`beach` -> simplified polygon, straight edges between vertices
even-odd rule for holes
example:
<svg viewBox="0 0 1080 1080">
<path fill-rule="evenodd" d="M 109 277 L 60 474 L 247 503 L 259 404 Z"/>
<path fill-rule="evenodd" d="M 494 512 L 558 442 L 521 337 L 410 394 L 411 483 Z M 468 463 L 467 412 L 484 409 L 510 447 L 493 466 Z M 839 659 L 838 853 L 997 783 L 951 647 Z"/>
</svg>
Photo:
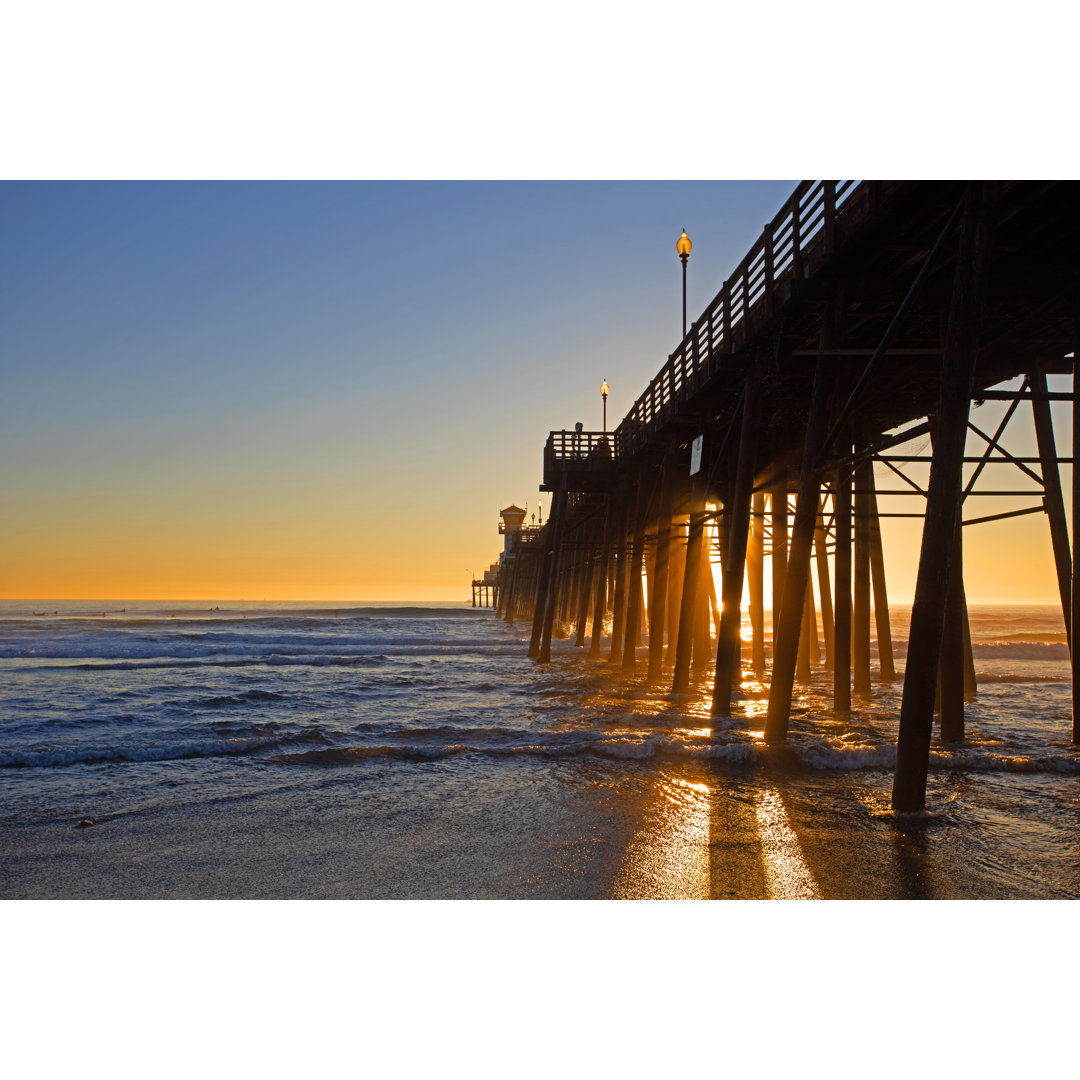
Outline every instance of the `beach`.
<svg viewBox="0 0 1080 1080">
<path fill-rule="evenodd" d="M 1080 896 L 1079 755 L 1069 743 L 1068 664 L 1059 614 L 1048 608 L 974 608 L 971 617 L 980 694 L 968 704 L 968 738 L 956 748 L 933 744 L 927 814 L 897 818 L 889 809 L 900 682 L 881 684 L 844 719 L 828 716 L 829 674 L 821 670 L 797 692 L 789 744 L 768 749 L 757 730 L 765 689 L 746 669 L 737 717 L 713 721 L 708 712 L 709 674 L 701 671 L 687 696 L 673 697 L 559 639 L 549 666 L 525 658 L 526 626 L 509 627 L 489 610 L 447 605 L 205 605 L 131 602 L 40 617 L 61 607 L 6 601 L 0 622 L 0 664 L 4 668 L 2 768 L 7 793 L 2 815 L 0 896 L 25 899 L 770 899 L 1062 899 Z M 901 664 L 906 630 L 902 608 L 892 616 Z"/>
</svg>

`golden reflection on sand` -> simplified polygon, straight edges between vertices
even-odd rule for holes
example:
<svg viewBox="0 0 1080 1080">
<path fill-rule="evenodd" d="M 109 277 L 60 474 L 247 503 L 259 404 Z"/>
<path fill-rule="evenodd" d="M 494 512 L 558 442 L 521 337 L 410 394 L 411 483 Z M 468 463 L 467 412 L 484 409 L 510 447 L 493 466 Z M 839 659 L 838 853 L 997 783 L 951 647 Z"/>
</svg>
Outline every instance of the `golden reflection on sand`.
<svg viewBox="0 0 1080 1080">
<path fill-rule="evenodd" d="M 661 773 L 655 793 L 656 797 L 647 809 L 644 823 L 630 843 L 612 888 L 612 897 L 616 899 L 708 899 L 710 893 L 709 841 L 709 787 Z"/>
<path fill-rule="evenodd" d="M 769 899 L 821 899 L 813 877 L 804 859 L 796 834 L 792 828 L 779 791 L 767 788 L 757 800 L 756 813 Z"/>
</svg>

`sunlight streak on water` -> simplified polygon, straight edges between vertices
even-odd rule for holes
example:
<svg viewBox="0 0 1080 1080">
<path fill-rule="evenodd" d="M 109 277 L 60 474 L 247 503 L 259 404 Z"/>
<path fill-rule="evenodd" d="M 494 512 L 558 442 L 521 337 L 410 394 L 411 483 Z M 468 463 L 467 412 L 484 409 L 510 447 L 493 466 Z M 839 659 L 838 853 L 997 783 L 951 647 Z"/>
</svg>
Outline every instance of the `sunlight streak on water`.
<svg viewBox="0 0 1080 1080">
<path fill-rule="evenodd" d="M 780 793 L 770 787 L 762 792 L 757 801 L 756 810 L 763 860 L 770 899 L 821 899 L 813 877 L 803 857 L 800 845 L 788 818 Z"/>
</svg>

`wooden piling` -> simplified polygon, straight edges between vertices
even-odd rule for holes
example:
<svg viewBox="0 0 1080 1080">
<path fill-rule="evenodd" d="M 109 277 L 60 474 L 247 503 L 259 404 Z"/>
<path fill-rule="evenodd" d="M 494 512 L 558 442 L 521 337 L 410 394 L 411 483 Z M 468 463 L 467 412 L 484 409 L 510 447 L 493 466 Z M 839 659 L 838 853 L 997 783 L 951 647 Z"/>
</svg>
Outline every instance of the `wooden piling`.
<svg viewBox="0 0 1080 1080">
<path fill-rule="evenodd" d="M 552 524 L 552 545 L 551 568 L 538 659 L 541 663 L 550 661 L 553 626 L 558 599 L 558 593 L 563 536 L 565 529 L 566 513 L 568 497 L 565 475 L 556 496 L 554 514 Z"/>
<path fill-rule="evenodd" d="M 1072 561 L 1058 465 L 1056 445 L 1049 402 L 1045 397 L 1047 386 L 1045 373 L 1037 366 L 1028 374 L 1032 392 L 1032 407 L 1044 492 L 1044 506 L 1048 517 L 1060 598 L 1067 636 L 1071 647 L 1071 623 Z"/>
<path fill-rule="evenodd" d="M 590 601 L 592 597 L 595 569 L 595 557 L 593 545 L 599 546 L 594 530 L 592 537 L 592 541 L 583 553 L 583 562 L 581 580 L 579 588 L 575 643 L 575 647 L 584 647 Z"/>
<path fill-rule="evenodd" d="M 630 500 L 627 494 L 620 501 L 617 515 L 616 534 L 617 538 L 616 553 L 615 583 L 613 601 L 613 625 L 611 646 L 608 659 L 610 663 L 621 664 L 627 602 L 628 560 L 629 562 L 628 537 L 628 523 Z"/>
<path fill-rule="evenodd" d="M 834 711 L 841 716 L 851 711 L 851 637 L 852 615 L 852 505 L 851 472 L 846 466 L 836 472 L 834 495 L 834 514 L 835 551 L 834 558 L 834 659 L 833 699 Z M 844 448 L 850 448 L 850 440 L 845 440 Z"/>
<path fill-rule="evenodd" d="M 604 522 L 600 535 L 600 545 L 596 556 L 593 618 L 588 657 L 594 658 L 599 656 L 606 611 L 607 589 L 609 574 L 610 504 L 605 512 Z"/>
<path fill-rule="evenodd" d="M 965 729 L 964 700 L 963 576 L 962 541 L 962 529 L 958 517 L 950 555 L 940 662 L 939 689 L 940 737 L 943 742 L 958 742 L 963 740 Z"/>
<path fill-rule="evenodd" d="M 773 654 L 775 654 L 786 576 L 788 541 L 788 494 L 786 473 L 781 471 L 780 478 L 770 487 L 772 579 L 772 632 Z"/>
<path fill-rule="evenodd" d="M 733 689 L 740 680 L 739 663 L 743 577 L 749 529 L 753 481 L 755 469 L 756 411 L 757 390 L 755 376 L 752 371 L 747 377 L 743 401 L 739 445 L 723 561 L 722 592 L 712 709 L 713 715 L 730 716 Z"/>
<path fill-rule="evenodd" d="M 711 587 L 711 564 L 706 544 L 702 544 L 698 559 L 698 584 L 693 596 L 693 608 L 690 615 L 694 630 L 692 668 L 697 671 L 705 668 L 712 660 L 714 654 L 710 632 L 711 622 L 711 613 L 703 583 L 707 578 Z"/>
<path fill-rule="evenodd" d="M 622 668 L 627 671 L 633 670 L 636 662 L 636 650 L 640 642 L 641 613 L 643 604 L 642 591 L 642 579 L 645 548 L 647 504 L 646 493 L 648 488 L 644 474 L 639 480 L 635 521 L 635 528 L 628 567 L 628 576 L 627 580 L 628 596 L 626 624 L 622 652 Z"/>
<path fill-rule="evenodd" d="M 754 493 L 752 499 L 751 534 L 747 564 L 747 574 L 749 589 L 749 612 L 751 624 L 751 666 L 756 675 L 763 676 L 766 664 L 764 637 L 764 604 L 765 492 L 759 491 Z"/>
<path fill-rule="evenodd" d="M 693 648 L 694 612 L 700 601 L 701 588 L 702 558 L 705 535 L 704 494 L 695 487 L 692 492 L 690 521 L 688 533 L 686 565 L 681 599 L 672 688 L 673 693 L 679 694 L 688 692 Z"/>
<path fill-rule="evenodd" d="M 872 462 L 865 459 L 856 466 L 854 474 L 855 491 L 854 504 L 855 524 L 852 657 L 853 663 L 853 689 L 856 694 L 865 696 L 870 693 L 870 587 L 871 583 L 870 564 L 870 504 L 868 489 L 872 482 Z"/>
<path fill-rule="evenodd" d="M 935 691 L 944 624 L 949 557 L 961 503 L 963 459 L 976 358 L 983 296 L 989 259 L 984 184 L 975 180 L 968 185 L 942 364 L 940 398 L 935 418 L 934 443 L 914 603 L 912 611 L 899 726 L 892 803 L 897 813 L 924 810 Z"/>
<path fill-rule="evenodd" d="M 649 645 L 647 679 L 650 683 L 659 682 L 662 673 L 665 633 L 668 619 L 667 608 L 668 601 L 672 521 L 672 502 L 674 497 L 673 456 L 669 454 L 661 472 L 655 565 L 653 580 L 653 591 L 650 595 L 649 612 Z"/>
<path fill-rule="evenodd" d="M 868 496 L 870 565 L 879 661 L 879 677 L 882 682 L 892 682 L 895 678 L 895 668 L 880 522 L 873 469 L 868 470 L 867 480 L 870 490 Z"/>
<path fill-rule="evenodd" d="M 765 730 L 766 742 L 775 743 L 786 738 L 790 716 L 791 700 L 805 599 L 810 581 L 810 558 L 819 505 L 820 489 L 819 458 L 827 431 L 835 381 L 835 368 L 831 360 L 818 359 L 815 372 L 800 468 L 798 496 L 784 583 L 778 632 L 774 645 L 774 657 Z"/>
<path fill-rule="evenodd" d="M 1080 537 L 1080 454 L 1080 397 L 1078 393 L 1077 374 L 1080 369 L 1080 294 L 1075 298 L 1073 384 L 1072 415 L 1072 454 L 1074 463 L 1072 471 L 1072 562 L 1070 640 L 1080 641 L 1080 549 L 1077 542 Z M 1072 744 L 1080 744 L 1080 659 L 1080 648 L 1071 650 L 1070 660 L 1072 681 Z"/>
<path fill-rule="evenodd" d="M 825 670 L 832 671 L 834 667 L 834 623 L 831 585 L 828 558 L 827 536 L 824 518 L 824 496 L 820 500 L 814 540 L 825 655 Z"/>
</svg>

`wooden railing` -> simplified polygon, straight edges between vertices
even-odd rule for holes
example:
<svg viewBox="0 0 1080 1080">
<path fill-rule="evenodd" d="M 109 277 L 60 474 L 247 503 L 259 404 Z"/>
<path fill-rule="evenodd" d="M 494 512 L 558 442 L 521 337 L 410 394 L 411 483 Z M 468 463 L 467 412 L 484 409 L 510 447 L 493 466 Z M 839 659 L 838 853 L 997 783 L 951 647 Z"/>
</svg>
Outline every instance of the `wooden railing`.
<svg viewBox="0 0 1080 1080">
<path fill-rule="evenodd" d="M 544 469 L 545 483 L 552 483 L 557 470 L 568 466 L 582 469 L 600 471 L 611 467 L 613 463 L 613 433 L 574 431 L 551 431 L 544 449 Z"/>
<path fill-rule="evenodd" d="M 724 356 L 732 352 L 735 332 L 748 327 L 750 316 L 763 309 L 766 316 L 771 315 L 784 283 L 807 275 L 811 255 L 829 256 L 834 250 L 837 220 L 853 195 L 863 186 L 863 182 L 851 181 L 803 181 L 763 233 L 619 425 L 614 434 L 615 455 L 618 459 L 636 452 L 647 436 L 668 421 L 680 401 L 691 397 L 718 369 Z"/>
</svg>

